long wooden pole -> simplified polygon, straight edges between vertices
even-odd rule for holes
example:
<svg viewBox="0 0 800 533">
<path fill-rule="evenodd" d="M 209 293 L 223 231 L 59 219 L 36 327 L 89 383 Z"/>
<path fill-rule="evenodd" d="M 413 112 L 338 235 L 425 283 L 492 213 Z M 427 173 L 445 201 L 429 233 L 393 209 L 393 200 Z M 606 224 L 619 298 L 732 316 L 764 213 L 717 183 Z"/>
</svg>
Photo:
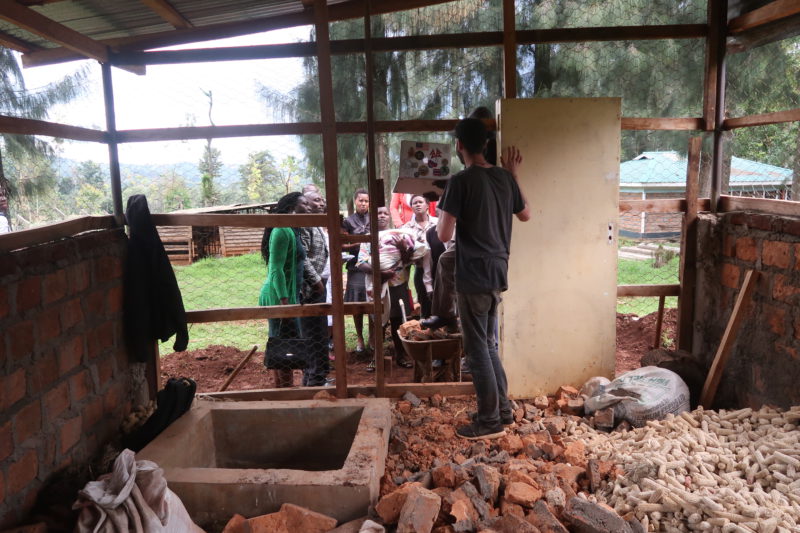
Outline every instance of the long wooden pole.
<svg viewBox="0 0 800 533">
<path fill-rule="evenodd" d="M 328 208 L 328 224 L 331 279 L 333 314 L 333 332 L 336 378 L 336 395 L 341 398 L 347 397 L 347 376 L 344 328 L 343 286 L 340 261 L 342 249 L 339 213 L 337 134 L 334 109 L 329 30 L 328 23 L 328 8 L 326 0 L 314 0 L 314 15 L 318 60 L 318 71 L 324 164 L 325 186 Z"/>
<path fill-rule="evenodd" d="M 681 291 L 678 304 L 678 319 L 677 344 L 679 349 L 691 352 L 692 348 L 694 308 L 695 289 L 697 276 L 696 271 L 697 243 L 697 201 L 699 190 L 699 176 L 702 142 L 702 137 L 697 136 L 690 139 L 687 161 L 686 194 L 686 211 L 683 218 L 683 228 L 681 242 L 680 277 Z"/>
<path fill-rule="evenodd" d="M 503 57 L 504 79 L 504 98 L 509 99 L 516 98 L 517 94 L 516 77 L 517 43 L 515 9 L 515 0 L 503 0 Z"/>
<path fill-rule="evenodd" d="M 724 139 L 723 124 L 725 116 L 726 52 L 725 40 L 727 35 L 727 0 L 711 0 L 709 14 L 709 26 L 716 26 L 719 31 L 717 35 L 716 76 L 715 115 L 713 145 L 712 175 L 710 192 L 711 200 L 711 211 L 716 214 L 722 188 L 724 149 Z"/>
<path fill-rule="evenodd" d="M 377 177 L 375 136 L 374 97 L 374 80 L 375 72 L 372 48 L 371 17 L 371 0 L 366 0 L 365 4 L 364 27 L 364 42 L 366 81 L 367 169 L 368 189 L 370 201 L 370 227 L 371 265 L 380 265 L 377 223 L 377 207 L 385 207 L 385 199 L 383 195 L 383 180 Z M 373 302 L 372 319 L 373 323 L 372 340 L 376 370 L 376 396 L 381 397 L 385 396 L 385 361 L 383 355 L 382 298 L 380 298 L 382 282 L 380 268 L 373 268 L 371 273 L 373 281 Z"/>
<path fill-rule="evenodd" d="M 111 191 L 113 206 L 113 213 L 118 225 L 124 225 L 124 219 L 121 188 L 121 178 L 118 149 L 116 124 L 111 67 L 107 62 L 100 65 L 102 69 L 103 91 L 106 117 L 107 139 L 111 185 Z"/>
<path fill-rule="evenodd" d="M 725 366 L 732 350 L 736 335 L 743 319 L 759 275 L 759 271 L 748 270 L 746 274 L 735 304 L 721 341 L 703 387 L 700 402 L 703 407 L 710 408 L 717 390 Z"/>
</svg>

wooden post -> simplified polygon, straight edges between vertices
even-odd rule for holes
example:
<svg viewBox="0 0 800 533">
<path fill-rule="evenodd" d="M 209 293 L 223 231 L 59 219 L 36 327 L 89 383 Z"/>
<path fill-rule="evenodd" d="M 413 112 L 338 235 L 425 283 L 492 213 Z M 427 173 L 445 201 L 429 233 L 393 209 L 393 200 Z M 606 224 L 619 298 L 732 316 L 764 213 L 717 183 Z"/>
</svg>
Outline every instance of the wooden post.
<svg viewBox="0 0 800 533">
<path fill-rule="evenodd" d="M 709 32 L 716 33 L 716 57 L 711 59 L 710 63 L 716 70 L 714 109 L 715 117 L 714 126 L 712 174 L 710 193 L 711 201 L 711 209 L 712 213 L 717 213 L 720 194 L 722 189 L 724 146 L 723 125 L 725 114 L 726 54 L 725 40 L 727 35 L 727 0 L 710 0 L 708 25 L 718 31 Z M 708 111 L 709 107 L 704 105 L 704 111 Z M 710 66 L 707 70 L 707 74 L 711 73 Z"/>
<path fill-rule="evenodd" d="M 702 141 L 702 137 L 697 136 L 690 139 L 687 161 L 686 196 L 686 210 L 684 216 L 681 240 L 680 273 L 680 283 L 681 287 L 678 305 L 678 340 L 677 345 L 679 349 L 691 352 L 692 348 L 694 299 L 696 283 L 697 235 L 697 211 L 699 187 L 699 176 Z"/>
<path fill-rule="evenodd" d="M 517 43 L 515 13 L 515 0 L 503 0 L 503 55 L 504 77 L 504 98 L 508 99 L 517 97 L 517 75 L 516 71 Z"/>
<path fill-rule="evenodd" d="M 347 398 L 347 375 L 344 327 L 343 288 L 341 273 L 341 231 L 339 217 L 338 166 L 337 137 L 333 98 L 329 28 L 328 23 L 328 7 L 325 0 L 314 0 L 314 15 L 318 60 L 318 71 L 324 164 L 325 186 L 328 209 L 329 248 L 331 267 L 333 333 L 336 377 L 336 393 L 339 398 Z"/>
<path fill-rule="evenodd" d="M 109 63 L 101 63 L 104 99 L 107 129 L 107 141 L 109 156 L 109 165 L 111 181 L 111 191 L 113 206 L 113 213 L 118 225 L 124 225 L 124 218 L 121 188 L 120 168 L 118 150 L 114 100 L 111 67 Z"/>
<path fill-rule="evenodd" d="M 710 408 L 717 390 L 724 368 L 730 355 L 737 332 L 745 315 L 745 310 L 749 303 L 751 295 L 755 287 L 755 283 L 758 278 L 759 272 L 749 269 L 746 274 L 727 326 L 703 387 L 700 403 L 706 409 Z"/>
<path fill-rule="evenodd" d="M 659 296 L 659 304 L 656 323 L 655 328 L 655 337 L 653 347 L 654 349 L 658 349 L 661 344 L 661 335 L 663 322 L 665 302 L 665 296 Z"/>
<path fill-rule="evenodd" d="M 385 198 L 383 194 L 383 180 L 377 177 L 375 135 L 374 100 L 374 60 L 372 52 L 371 17 L 371 1 L 367 0 L 365 4 L 364 27 L 364 35 L 366 84 L 367 168 L 368 189 L 370 201 L 370 221 L 371 265 L 380 265 L 377 223 L 377 208 L 385 206 Z M 376 367 L 376 396 L 385 397 L 385 369 L 383 351 L 382 302 L 379 296 L 382 283 L 380 269 L 374 267 L 372 271 L 373 287 L 373 304 L 372 319 L 374 324 L 372 343 L 374 347 L 374 359 Z"/>
</svg>

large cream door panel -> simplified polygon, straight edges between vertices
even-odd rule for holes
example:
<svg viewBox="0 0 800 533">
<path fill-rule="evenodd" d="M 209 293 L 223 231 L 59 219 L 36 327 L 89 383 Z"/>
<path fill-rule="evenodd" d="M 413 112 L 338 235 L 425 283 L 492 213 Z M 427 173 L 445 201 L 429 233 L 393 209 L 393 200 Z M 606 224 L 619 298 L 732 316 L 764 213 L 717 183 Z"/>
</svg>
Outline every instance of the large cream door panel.
<svg viewBox="0 0 800 533">
<path fill-rule="evenodd" d="M 524 161 L 519 181 L 533 212 L 529 222 L 514 221 L 509 269 L 509 290 L 504 295 L 501 335 L 501 354 L 509 381 L 509 393 L 516 398 L 554 392 L 560 384 L 580 385 L 594 375 L 613 376 L 615 354 L 618 190 L 620 155 L 620 98 L 577 99 L 503 99 L 498 102 L 501 147 L 516 145 L 521 151 Z"/>
</svg>

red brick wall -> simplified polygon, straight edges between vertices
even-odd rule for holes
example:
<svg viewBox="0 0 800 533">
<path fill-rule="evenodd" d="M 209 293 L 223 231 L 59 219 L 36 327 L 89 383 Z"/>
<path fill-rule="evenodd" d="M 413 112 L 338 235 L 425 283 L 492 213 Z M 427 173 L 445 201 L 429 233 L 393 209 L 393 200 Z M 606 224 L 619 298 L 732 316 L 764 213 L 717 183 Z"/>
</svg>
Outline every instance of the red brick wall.
<svg viewBox="0 0 800 533">
<path fill-rule="evenodd" d="M 752 268 L 760 273 L 749 311 L 744 321 L 722 380 L 718 397 L 722 404 L 754 407 L 770 404 L 786 407 L 800 404 L 800 279 L 800 219 L 771 215 L 744 213 L 728 213 L 713 221 L 713 231 L 705 221 L 699 250 L 701 279 L 696 319 L 699 342 L 694 343 L 710 364 L 730 315 L 746 271 Z"/>
<path fill-rule="evenodd" d="M 116 433 L 120 422 L 130 409 L 130 369 L 122 338 L 122 270 L 126 241 L 123 230 L 106 230 L 21 250 L 0 257 L 0 413 L 0 529 L 18 523 L 30 510 L 41 487 L 53 473 L 67 466 L 86 462 Z"/>
</svg>

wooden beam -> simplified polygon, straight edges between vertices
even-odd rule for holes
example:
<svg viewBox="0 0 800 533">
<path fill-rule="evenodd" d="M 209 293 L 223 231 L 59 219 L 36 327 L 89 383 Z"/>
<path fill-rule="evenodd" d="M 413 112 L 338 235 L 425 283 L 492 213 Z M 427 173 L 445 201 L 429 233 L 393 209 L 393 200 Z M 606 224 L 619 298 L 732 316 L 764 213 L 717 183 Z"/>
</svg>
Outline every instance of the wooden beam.
<svg viewBox="0 0 800 533">
<path fill-rule="evenodd" d="M 145 5 L 157 14 L 163 19 L 177 29 L 186 29 L 194 27 L 192 23 L 186 18 L 166 0 L 141 0 Z"/>
<path fill-rule="evenodd" d="M 783 123 L 800 121 L 800 107 L 794 109 L 767 113 L 743 116 L 744 117 L 728 118 L 723 121 L 723 129 L 730 130 L 738 128 Z"/>
<path fill-rule="evenodd" d="M 721 195 L 718 212 L 747 211 L 754 211 L 778 215 L 800 217 L 800 202 L 794 201 L 741 197 L 737 197 L 725 195 Z"/>
<path fill-rule="evenodd" d="M 116 224 L 113 216 L 86 216 L 74 219 L 25 230 L 16 231 L 0 235 L 0 252 L 4 253 L 45 243 L 76 235 L 88 231 L 115 228 Z"/>
<path fill-rule="evenodd" d="M 725 39 L 723 29 L 724 23 L 719 12 L 723 9 L 722 0 L 709 0 L 707 7 L 707 18 L 709 30 L 706 40 L 704 71 L 703 96 L 703 118 L 705 131 L 714 131 L 716 122 L 717 80 L 721 57 L 719 53 L 720 48 L 725 46 Z"/>
<path fill-rule="evenodd" d="M 504 98 L 509 99 L 516 98 L 517 92 L 517 74 L 516 70 L 517 62 L 517 54 L 515 4 L 515 0 L 503 0 L 503 76 Z"/>
<path fill-rule="evenodd" d="M 795 15 L 800 14 L 800 3 L 796 0 L 776 0 L 764 6 L 739 16 L 731 20 L 728 25 L 728 32 L 732 34 L 736 34 Z"/>
<path fill-rule="evenodd" d="M 136 142 L 143 142 L 219 138 L 282 135 L 298 135 L 321 134 L 322 126 L 318 123 L 285 123 L 281 124 L 262 124 L 219 126 L 162 128 L 126 130 L 117 131 L 117 139 L 119 143 Z"/>
<path fill-rule="evenodd" d="M 153 223 L 158 226 L 223 226 L 264 228 L 285 227 L 321 227 L 326 225 L 328 217 L 318 214 L 193 214 L 172 213 L 174 214 L 152 214 Z"/>
<path fill-rule="evenodd" d="M 629 212 L 666 213 L 672 213 L 685 212 L 687 207 L 686 199 L 660 199 L 638 200 L 620 200 L 619 205 L 619 209 L 620 213 Z M 710 198 L 698 198 L 696 211 L 710 211 Z"/>
<path fill-rule="evenodd" d="M 746 274 L 728 323 L 704 384 L 700 400 L 700 404 L 706 409 L 710 409 L 720 381 L 734 344 L 741 323 L 745 317 L 748 306 L 759 275 L 758 271 L 748 270 Z"/>
<path fill-rule="evenodd" d="M 241 391 L 230 391 L 198 394 L 199 397 L 204 397 L 236 401 L 281 401 L 310 400 L 321 389 L 312 387 L 297 387 L 295 388 L 268 389 Z M 436 394 L 446 397 L 474 395 L 474 385 L 470 382 L 415 383 L 387 384 L 384 389 L 386 398 L 401 398 L 406 392 L 410 392 L 421 398 L 426 398 Z M 351 385 L 346 388 L 346 397 L 367 396 L 376 395 L 376 386 Z"/>
<path fill-rule="evenodd" d="M 287 318 L 317 316 L 324 316 L 333 314 L 333 304 L 319 304 L 291 305 L 283 305 L 256 307 L 224 308 L 186 311 L 187 323 L 205 323 L 253 320 L 262 320 L 272 318 Z M 373 312 L 373 303 L 344 303 L 343 311 L 345 315 L 362 314 L 368 314 Z"/>
<path fill-rule="evenodd" d="M 107 46 L 44 16 L 33 10 L 10 0 L 0 2 L 0 18 L 28 31 L 67 48 L 85 57 L 95 59 L 101 62 L 107 62 L 109 58 Z"/>
<path fill-rule="evenodd" d="M 517 30 L 517 44 L 541 44 L 571 42 L 594 42 L 632 40 L 681 39 L 692 38 L 704 38 L 708 32 L 707 24 L 688 24 L 684 25 L 628 26 L 572 28 L 567 28 L 532 30 Z"/>
<path fill-rule="evenodd" d="M 703 119 L 691 117 L 677 118 L 654 118 L 632 117 L 623 117 L 621 120 L 621 130 L 695 130 L 700 131 L 704 129 Z"/>
<path fill-rule="evenodd" d="M 100 130 L 96 130 L 80 127 L 44 121 L 0 115 L 0 132 L 8 134 L 29 135 L 40 135 L 73 140 L 86 141 L 105 143 L 107 140 L 106 132 Z"/>
<path fill-rule="evenodd" d="M 326 198 L 330 206 L 339 206 L 337 127 L 334 107 L 329 25 L 330 17 L 326 0 L 314 0 L 313 12 L 317 47 L 317 60 L 322 138 L 323 160 Z M 335 360 L 336 390 L 337 396 L 342 398 L 347 396 L 347 373 L 345 348 L 343 295 L 344 291 L 342 276 L 336 275 L 331 278 L 333 310 L 333 336 Z M 328 209 L 328 213 L 329 243 L 331 272 L 338 272 L 341 268 L 339 260 L 342 251 L 341 232 L 332 230 L 340 223 L 338 209 Z M 361 10 L 355 15 L 359 17 L 365 12 Z"/>
<path fill-rule="evenodd" d="M 702 143 L 702 137 L 697 136 L 690 139 L 687 158 L 686 199 L 687 207 L 683 220 L 683 229 L 681 237 L 681 247 L 679 276 L 681 289 L 678 304 L 677 344 L 680 349 L 691 353 L 692 347 L 694 316 L 694 302 L 697 274 L 696 270 L 697 246 L 697 202 L 699 191 L 699 179 Z"/>
<path fill-rule="evenodd" d="M 18 38 L 5 32 L 0 32 L 0 45 L 22 53 L 31 53 L 42 49 L 41 47 Z"/>
<path fill-rule="evenodd" d="M 644 285 L 617 285 L 617 297 L 650 297 L 673 296 L 679 296 L 680 292 L 680 284 L 648 284 Z"/>
<path fill-rule="evenodd" d="M 374 86 L 376 74 L 373 47 L 371 9 L 372 2 L 367 0 L 364 11 L 363 24 L 364 32 L 366 112 L 367 170 L 367 182 L 370 201 L 374 207 L 369 211 L 370 228 L 377 228 L 377 207 L 386 205 L 384 194 L 384 180 L 378 177 L 377 164 L 375 124 Z M 378 396 L 383 396 L 385 392 L 385 360 L 383 352 L 383 340 L 384 332 L 383 327 L 373 327 L 371 343 L 375 348 L 374 358 L 375 364 L 376 392 Z M 380 249 L 377 238 L 377 231 L 369 235 L 371 264 L 380 264 Z M 374 298 L 372 304 L 372 317 L 382 316 L 382 299 Z M 380 269 L 373 269 L 371 273 L 373 287 L 378 287 L 382 285 Z"/>
<path fill-rule="evenodd" d="M 142 62 L 146 60 L 176 62 L 185 57 L 188 62 L 207 54 L 215 60 L 225 60 L 225 54 L 280 54 L 295 53 L 297 58 L 312 55 L 316 43 L 295 43 L 291 45 L 267 45 L 249 50 L 236 50 L 243 47 L 230 47 L 216 56 L 207 52 L 179 53 L 153 52 L 143 56 L 126 54 L 154 48 L 198 42 L 311 24 L 313 20 L 310 10 L 291 14 L 132 37 L 108 39 L 99 42 L 116 50 L 130 61 Z M 705 24 L 685 25 L 574 28 L 537 30 L 521 30 L 516 32 L 517 44 L 537 44 L 571 42 L 666 39 L 671 38 L 701 38 L 706 36 L 707 28 Z M 409 36 L 372 39 L 372 51 L 415 50 L 442 48 L 467 48 L 504 45 L 503 31 L 457 34 Z M 30 67 L 80 59 L 80 56 L 69 50 L 59 48 L 36 51 L 23 55 L 23 65 Z M 330 21 L 357 18 L 356 8 L 363 9 L 365 0 L 356 0 L 329 6 Z M 443 1 L 414 1 L 390 0 L 373 9 L 372 15 L 422 6 L 413 4 L 433 5 Z M 349 54 L 363 52 L 364 46 L 362 39 L 331 41 L 331 54 Z"/>
</svg>

